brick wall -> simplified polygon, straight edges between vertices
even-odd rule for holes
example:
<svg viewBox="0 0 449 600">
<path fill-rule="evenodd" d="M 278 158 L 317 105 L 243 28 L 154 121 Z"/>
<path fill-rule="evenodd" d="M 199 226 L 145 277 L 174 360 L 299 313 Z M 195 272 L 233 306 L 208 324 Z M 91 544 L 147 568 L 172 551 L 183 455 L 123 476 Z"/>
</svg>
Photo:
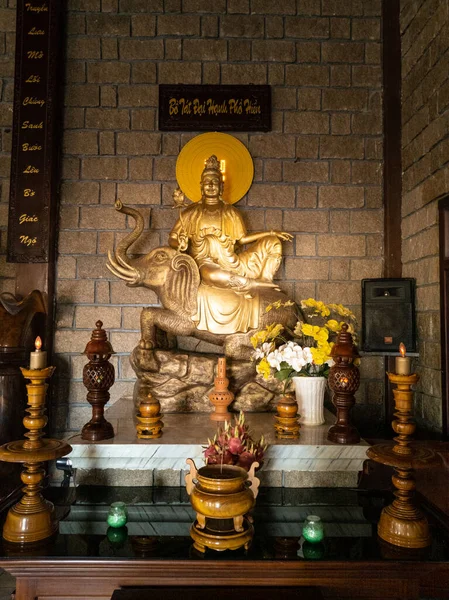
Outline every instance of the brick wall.
<svg viewBox="0 0 449 600">
<path fill-rule="evenodd" d="M 157 124 L 158 83 L 227 84 L 271 84 L 273 95 L 273 131 L 266 134 L 238 134 L 254 156 L 255 181 L 248 195 L 239 204 L 249 230 L 283 229 L 294 233 L 294 242 L 285 246 L 286 258 L 278 276 L 282 286 L 295 299 L 312 296 L 349 305 L 360 314 L 360 279 L 383 275 L 382 116 L 380 0 L 157 0 L 68 0 L 68 30 L 61 202 L 57 272 L 57 327 L 55 343 L 58 371 L 55 381 L 57 429 L 78 429 L 90 416 L 81 379 L 85 357 L 80 356 L 98 317 L 102 319 L 116 351 L 117 382 L 111 391 L 111 402 L 131 392 L 135 377 L 128 363 L 128 354 L 139 340 L 139 317 L 142 305 L 158 302 L 150 291 L 128 288 L 105 269 L 106 255 L 128 231 L 131 224 L 112 208 L 116 197 L 145 212 L 146 233 L 132 251 L 141 254 L 165 242 L 176 217 L 171 198 L 175 182 L 175 160 L 181 148 L 194 134 L 158 133 Z M 362 363 L 364 377 L 355 414 L 357 420 L 371 420 L 382 411 L 382 359 L 370 358 Z"/>
<path fill-rule="evenodd" d="M 402 121 L 403 173 L 402 232 L 403 276 L 417 277 L 417 311 L 419 346 L 420 355 L 418 369 L 421 378 L 416 399 L 416 412 L 423 425 L 435 429 L 441 429 L 441 375 L 439 308 L 439 271 L 438 208 L 436 198 L 449 191 L 448 147 L 449 117 L 449 0 L 406 0 L 401 3 L 402 67 Z"/>
<path fill-rule="evenodd" d="M 0 0 L 0 189 L 0 292 L 6 291 L 14 293 L 15 287 L 15 265 L 6 263 L 6 249 L 9 191 L 11 135 L 13 108 L 14 63 L 16 15 L 15 0 Z"/>
</svg>

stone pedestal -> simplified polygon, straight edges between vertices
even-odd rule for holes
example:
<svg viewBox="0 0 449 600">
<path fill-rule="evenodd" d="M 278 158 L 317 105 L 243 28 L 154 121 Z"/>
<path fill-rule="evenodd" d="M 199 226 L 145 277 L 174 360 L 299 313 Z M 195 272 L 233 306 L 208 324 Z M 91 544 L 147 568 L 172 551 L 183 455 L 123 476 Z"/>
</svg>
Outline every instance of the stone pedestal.
<svg viewBox="0 0 449 600">
<path fill-rule="evenodd" d="M 213 390 L 217 355 L 176 350 L 142 350 L 136 347 L 131 356 L 131 364 L 138 377 L 134 392 L 134 399 L 136 406 L 150 394 L 160 402 L 163 414 L 175 413 L 209 412 L 213 409 L 208 394 Z M 227 359 L 227 375 L 230 381 L 229 388 L 236 397 L 230 408 L 234 413 L 242 410 L 246 412 L 274 412 L 278 400 L 282 397 L 282 385 L 276 380 L 267 381 L 257 374 L 254 361 L 240 361 Z"/>
</svg>

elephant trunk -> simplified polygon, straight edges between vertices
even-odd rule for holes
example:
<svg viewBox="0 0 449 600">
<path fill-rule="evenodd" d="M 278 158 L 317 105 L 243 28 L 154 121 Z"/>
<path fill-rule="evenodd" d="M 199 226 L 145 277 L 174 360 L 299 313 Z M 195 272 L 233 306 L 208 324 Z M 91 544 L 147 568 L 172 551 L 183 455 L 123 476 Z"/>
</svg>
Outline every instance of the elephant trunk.
<svg viewBox="0 0 449 600">
<path fill-rule="evenodd" d="M 135 219 L 135 226 L 132 232 L 127 235 L 118 245 L 116 249 L 115 254 L 121 264 L 129 264 L 129 259 L 127 255 L 127 251 L 132 244 L 139 238 L 143 231 L 144 225 L 144 219 L 140 212 L 132 208 L 123 205 L 120 200 L 116 200 L 115 205 L 115 209 L 119 212 L 129 215 Z"/>
</svg>

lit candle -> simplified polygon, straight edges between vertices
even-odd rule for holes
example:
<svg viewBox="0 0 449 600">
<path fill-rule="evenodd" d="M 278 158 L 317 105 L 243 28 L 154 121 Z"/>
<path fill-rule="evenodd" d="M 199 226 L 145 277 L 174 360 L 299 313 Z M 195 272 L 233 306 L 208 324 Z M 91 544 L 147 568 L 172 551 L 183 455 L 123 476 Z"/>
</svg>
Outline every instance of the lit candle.
<svg viewBox="0 0 449 600">
<path fill-rule="evenodd" d="M 401 375 L 409 375 L 411 371 L 411 359 L 405 356 L 406 352 L 406 346 L 401 342 L 399 346 L 399 351 L 401 356 L 395 358 L 395 370 L 396 374 Z"/>
<path fill-rule="evenodd" d="M 30 353 L 30 369 L 44 369 L 47 365 L 47 352 L 42 350 L 42 339 L 38 336 L 35 341 L 35 351 Z"/>
<path fill-rule="evenodd" d="M 349 380 L 347 377 L 341 377 L 340 380 L 340 386 L 344 389 L 348 386 Z"/>
</svg>

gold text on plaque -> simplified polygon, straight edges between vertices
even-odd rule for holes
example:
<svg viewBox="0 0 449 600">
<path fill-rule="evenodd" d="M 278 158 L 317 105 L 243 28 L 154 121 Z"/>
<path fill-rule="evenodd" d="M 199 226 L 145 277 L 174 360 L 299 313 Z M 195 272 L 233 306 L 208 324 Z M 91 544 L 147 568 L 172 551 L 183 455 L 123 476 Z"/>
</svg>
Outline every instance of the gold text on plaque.
<svg viewBox="0 0 449 600">
<path fill-rule="evenodd" d="M 42 150 L 42 146 L 38 144 L 34 144 L 24 143 L 22 145 L 22 151 L 38 151 Z"/>
<path fill-rule="evenodd" d="M 32 105 L 38 105 L 42 107 L 45 103 L 45 100 L 36 98 L 37 97 L 30 96 L 32 97 L 25 97 L 22 102 L 23 106 Z"/>
<path fill-rule="evenodd" d="M 253 100 L 245 99 L 244 102 L 244 109 L 246 114 L 260 114 L 261 112 L 261 108 L 257 101 Z"/>
<path fill-rule="evenodd" d="M 27 83 L 40 83 L 41 79 L 39 75 L 36 75 L 32 74 L 24 81 Z"/>
<path fill-rule="evenodd" d="M 37 29 L 36 27 L 32 27 L 32 28 L 28 33 L 28 35 L 45 35 L 45 31 L 41 29 Z"/>
<path fill-rule="evenodd" d="M 210 115 L 229 114 L 233 115 L 250 114 L 261 114 L 261 107 L 257 100 L 246 98 L 233 98 L 217 103 L 211 97 L 202 102 L 197 98 L 190 100 L 183 98 L 172 98 L 169 99 L 169 115 L 205 115 L 206 113 Z"/>
<path fill-rule="evenodd" d="M 31 3 L 27 3 L 26 2 L 25 7 L 28 12 L 34 12 L 39 13 L 44 12 L 48 12 L 48 4 L 44 3 L 40 5 L 34 5 Z"/>
<path fill-rule="evenodd" d="M 27 55 L 28 59 L 37 59 L 35 60 L 42 59 L 44 56 L 44 52 L 42 51 L 38 51 L 32 50 L 34 51 L 27 51 Z"/>
<path fill-rule="evenodd" d="M 31 165 L 29 165 L 24 169 L 23 173 L 28 174 L 36 174 L 40 172 L 39 169 Z"/>
<path fill-rule="evenodd" d="M 21 235 L 19 238 L 21 244 L 23 244 L 27 246 L 31 246 L 36 244 L 37 240 L 37 238 L 35 237 L 31 238 L 30 236 L 25 235 Z"/>
<path fill-rule="evenodd" d="M 39 218 L 35 215 L 29 215 L 25 213 L 19 216 L 19 224 L 21 225 L 25 223 L 32 222 L 38 222 Z"/>
<path fill-rule="evenodd" d="M 25 188 L 24 191 L 23 196 L 26 197 L 30 197 L 35 196 L 36 191 L 30 188 Z"/>
<path fill-rule="evenodd" d="M 27 120 L 23 122 L 21 128 L 24 129 L 43 129 L 43 121 L 42 121 L 39 123 L 31 123 L 31 122 Z"/>
</svg>

